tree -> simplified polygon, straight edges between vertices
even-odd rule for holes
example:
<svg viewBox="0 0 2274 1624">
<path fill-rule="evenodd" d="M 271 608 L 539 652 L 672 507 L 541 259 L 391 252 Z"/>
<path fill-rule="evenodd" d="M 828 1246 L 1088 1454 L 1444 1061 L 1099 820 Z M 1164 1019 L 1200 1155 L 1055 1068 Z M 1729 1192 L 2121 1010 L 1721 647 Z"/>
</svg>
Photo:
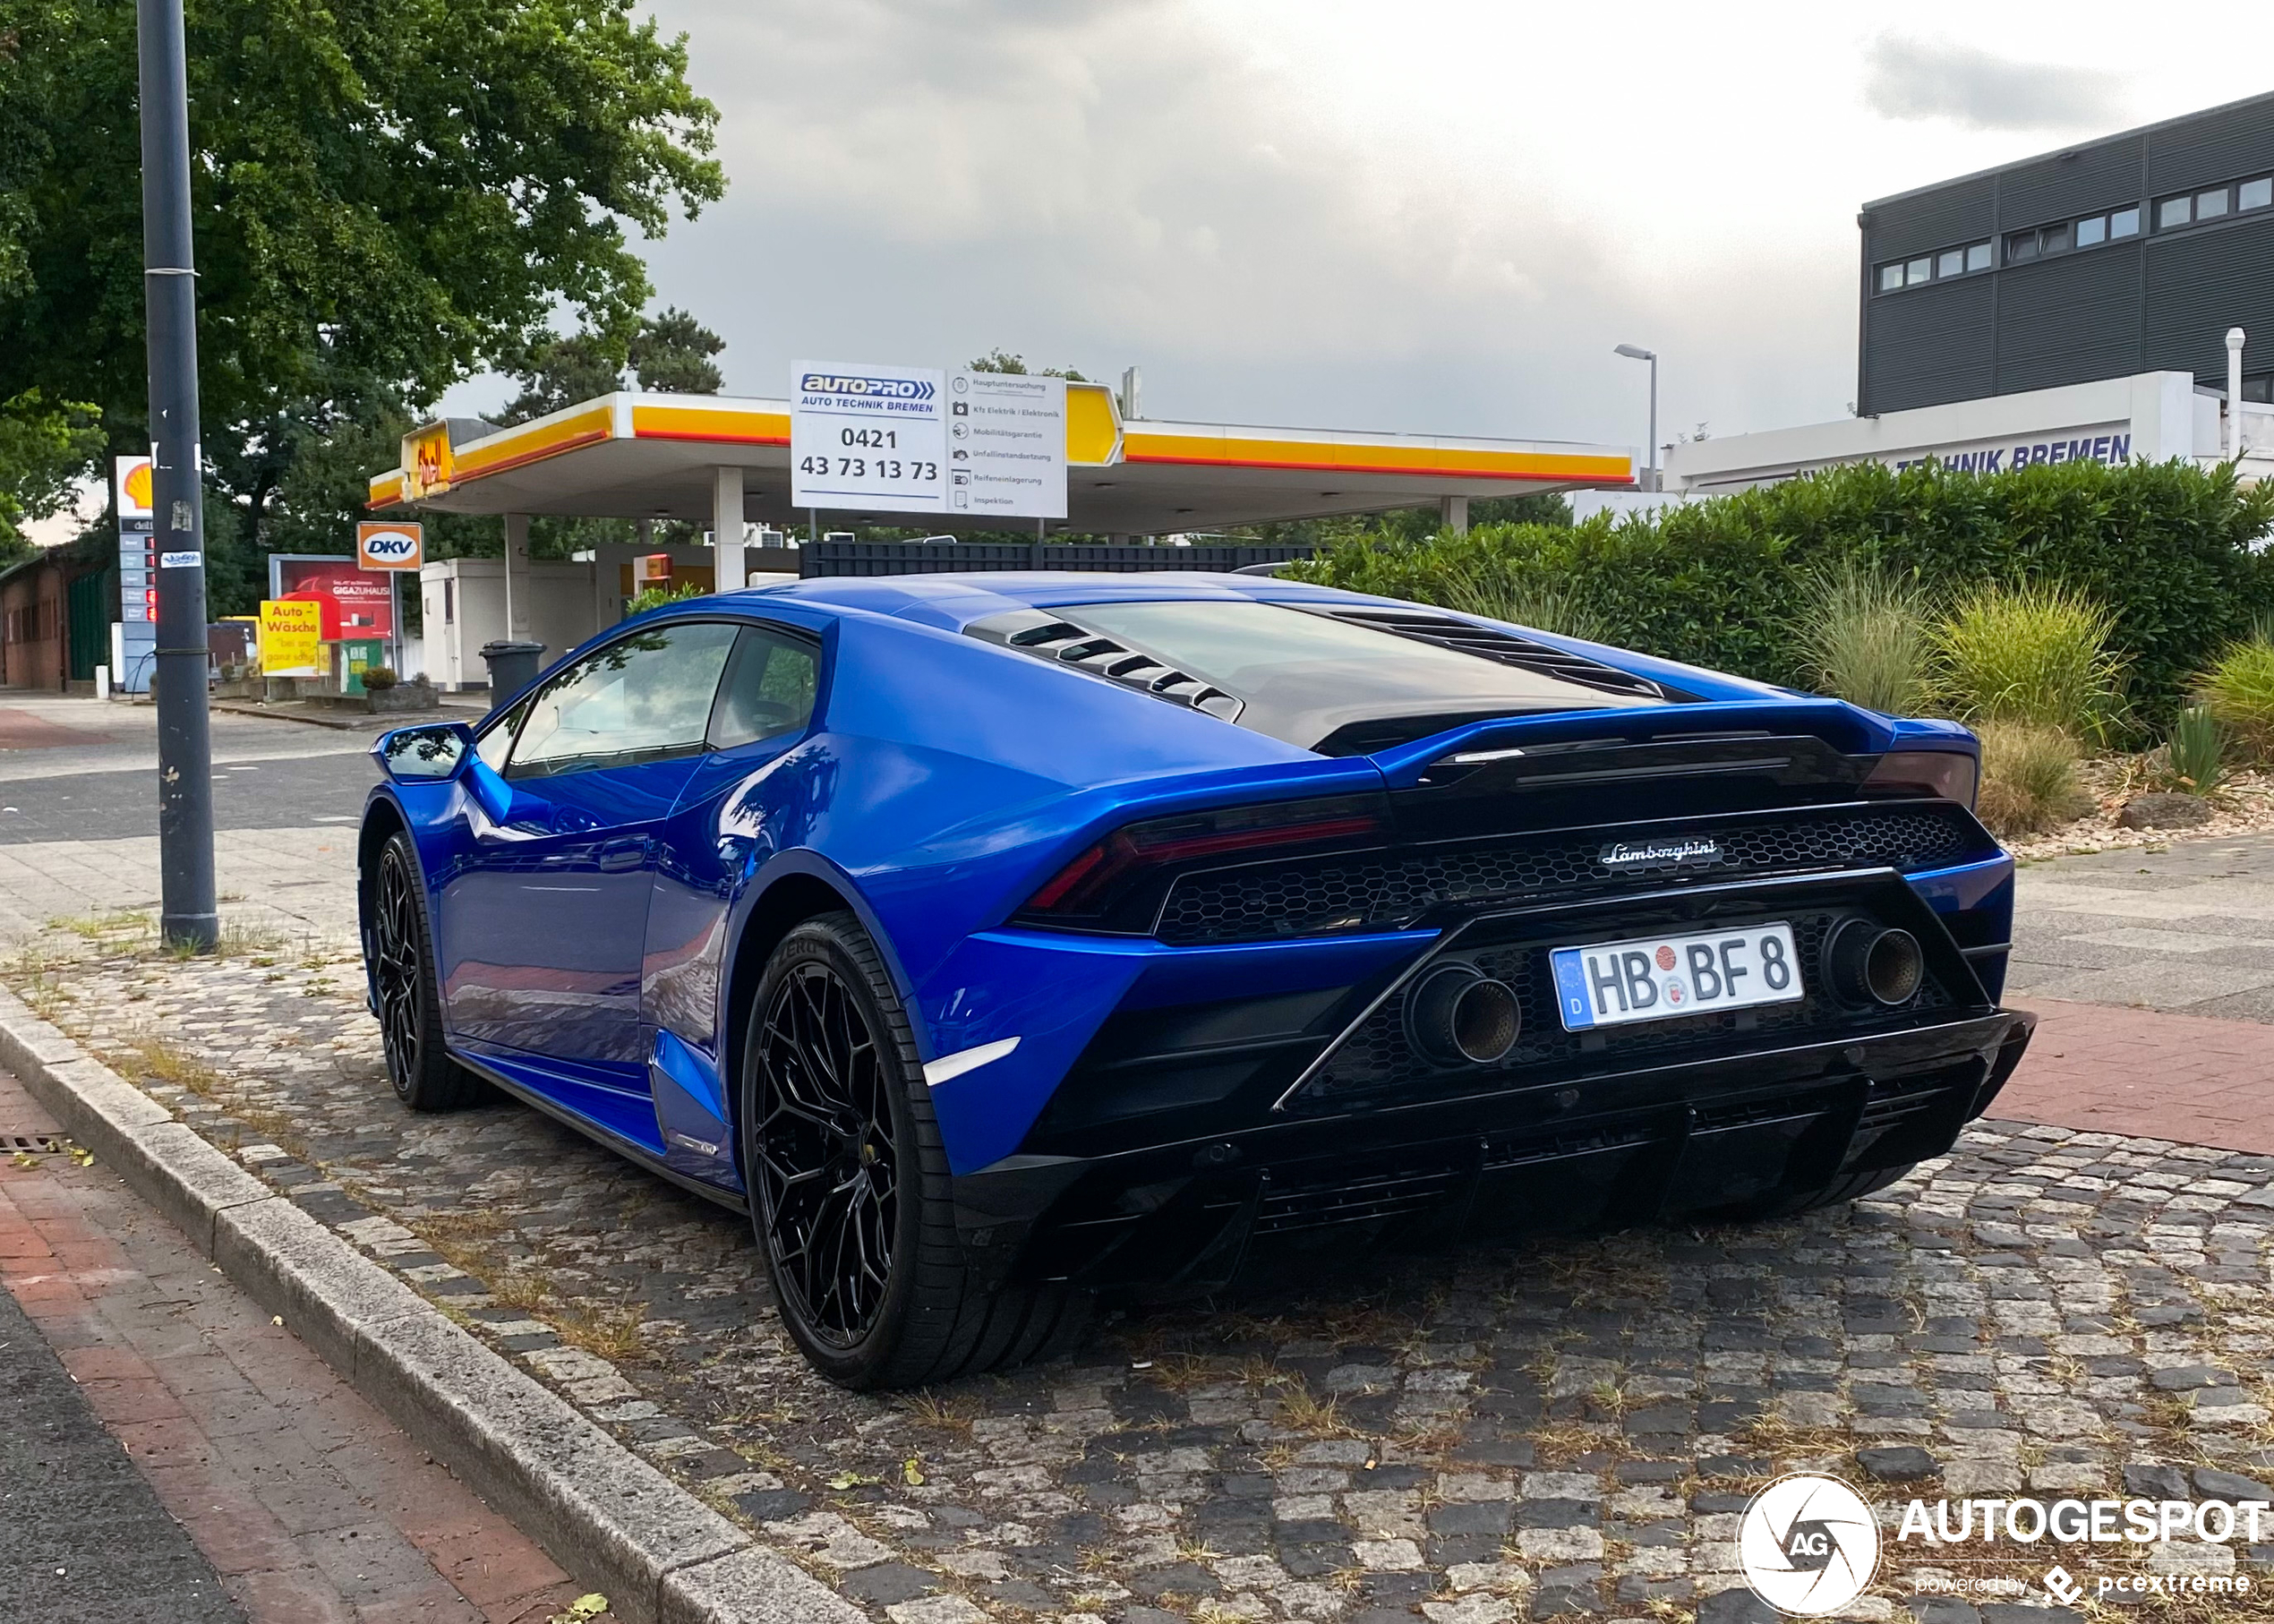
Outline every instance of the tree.
<svg viewBox="0 0 2274 1624">
<path fill-rule="evenodd" d="M 292 523 L 289 493 L 311 488 L 305 459 L 350 434 L 386 442 L 453 380 L 525 355 L 563 303 L 620 355 L 653 290 L 627 231 L 660 235 L 676 207 L 690 216 L 723 193 L 723 173 L 709 154 L 717 113 L 687 85 L 685 37 L 666 38 L 627 0 L 334 0 L 321 7 L 272 0 L 188 0 L 193 224 L 199 250 L 201 387 L 210 473 L 238 516 L 239 544 L 262 551 Z M 91 400 L 112 449 L 147 444 L 134 6 L 130 0 L 0 0 L 0 399 Z"/>
<path fill-rule="evenodd" d="M 1069 368 L 1046 368 L 1032 372 L 1021 355 L 1007 352 L 997 346 L 986 355 L 970 362 L 968 370 L 974 372 L 1063 378 L 1072 381 L 1088 381 L 1082 373 Z"/>
<path fill-rule="evenodd" d="M 693 394 L 716 394 L 722 385 L 722 373 L 711 358 L 724 350 L 724 341 L 686 312 L 673 307 L 642 320 L 626 345 L 612 345 L 607 334 L 587 331 L 560 338 L 549 333 L 526 348 L 520 359 L 507 370 L 522 383 L 521 392 L 505 406 L 498 420 L 506 424 L 521 423 L 625 387 L 626 363 L 639 389 Z"/>
<path fill-rule="evenodd" d="M 24 520 L 43 518 L 64 509 L 72 496 L 77 475 L 103 449 L 94 406 L 82 403 L 50 404 L 34 389 L 0 402 L 0 565 L 28 555 L 31 548 L 19 527 Z"/>
</svg>

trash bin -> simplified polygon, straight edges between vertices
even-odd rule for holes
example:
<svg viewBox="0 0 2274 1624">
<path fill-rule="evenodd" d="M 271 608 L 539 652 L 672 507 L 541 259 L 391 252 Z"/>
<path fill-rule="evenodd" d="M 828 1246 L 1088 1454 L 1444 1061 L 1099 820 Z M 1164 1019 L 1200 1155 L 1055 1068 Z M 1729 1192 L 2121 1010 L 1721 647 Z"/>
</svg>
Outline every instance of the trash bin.
<svg viewBox="0 0 2274 1624">
<path fill-rule="evenodd" d="M 548 645 L 536 642 L 498 640 L 484 644 L 479 652 L 487 664 L 493 704 L 501 704 L 518 695 L 534 681 L 542 667 L 542 658 Z"/>
</svg>

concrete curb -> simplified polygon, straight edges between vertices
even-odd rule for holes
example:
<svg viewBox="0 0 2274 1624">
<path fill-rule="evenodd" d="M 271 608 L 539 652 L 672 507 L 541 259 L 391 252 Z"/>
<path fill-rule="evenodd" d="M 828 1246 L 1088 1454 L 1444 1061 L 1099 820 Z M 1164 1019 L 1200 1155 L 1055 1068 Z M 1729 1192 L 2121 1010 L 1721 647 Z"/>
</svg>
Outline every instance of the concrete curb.
<svg viewBox="0 0 2274 1624">
<path fill-rule="evenodd" d="M 223 1273 L 315 1350 L 359 1391 L 583 1581 L 603 1591 L 628 1624 L 865 1624 L 867 1615 L 680 1487 L 297 1206 L 246 1171 L 4 989 L 0 989 L 0 1059 L 73 1139 L 180 1227 Z"/>
</svg>

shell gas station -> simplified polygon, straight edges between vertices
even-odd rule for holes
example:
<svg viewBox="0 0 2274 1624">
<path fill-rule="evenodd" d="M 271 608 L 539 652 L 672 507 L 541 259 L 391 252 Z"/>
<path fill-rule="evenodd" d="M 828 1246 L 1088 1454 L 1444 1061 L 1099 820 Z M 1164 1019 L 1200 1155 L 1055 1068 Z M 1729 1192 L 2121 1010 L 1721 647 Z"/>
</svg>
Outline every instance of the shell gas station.
<svg viewBox="0 0 2274 1624">
<path fill-rule="evenodd" d="M 467 418 L 432 421 L 404 438 L 400 465 L 370 479 L 369 509 L 400 520 L 427 511 L 500 517 L 503 556 L 429 560 L 419 569 L 427 668 L 436 685 L 453 691 L 487 683 L 479 649 L 489 641 L 538 642 L 557 654 L 620 620 L 626 599 L 655 580 L 720 591 L 803 575 L 987 568 L 1233 568 L 1258 550 L 1207 544 L 1227 527 L 1429 507 L 1462 529 L 1470 500 L 1582 489 L 1628 490 L 1637 485 L 1634 449 L 1550 441 L 1229 425 L 1138 418 L 1107 386 L 1075 380 L 1064 384 L 1064 517 L 1029 519 L 802 504 L 794 500 L 791 400 L 617 391 L 506 429 Z M 529 519 L 536 516 L 592 517 L 700 524 L 724 544 L 670 547 L 609 543 L 564 560 L 530 558 Z M 858 523 L 923 526 L 929 543 L 837 545 Z M 1033 533 L 1033 546 L 957 546 L 958 534 Z M 1082 545 L 1043 544 L 1072 535 Z"/>
</svg>

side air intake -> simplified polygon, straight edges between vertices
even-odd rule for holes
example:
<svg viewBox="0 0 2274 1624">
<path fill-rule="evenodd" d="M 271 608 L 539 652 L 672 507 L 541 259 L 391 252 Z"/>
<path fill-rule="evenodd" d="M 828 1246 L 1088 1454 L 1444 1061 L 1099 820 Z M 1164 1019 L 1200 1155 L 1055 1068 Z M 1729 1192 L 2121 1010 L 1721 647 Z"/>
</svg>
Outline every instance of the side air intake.
<svg viewBox="0 0 2274 1624">
<path fill-rule="evenodd" d="M 1115 640 L 1038 610 L 1020 610 L 974 621 L 964 628 L 966 634 L 1057 662 L 1136 690 L 1232 722 L 1237 720 L 1244 705 L 1238 697 Z"/>
</svg>

